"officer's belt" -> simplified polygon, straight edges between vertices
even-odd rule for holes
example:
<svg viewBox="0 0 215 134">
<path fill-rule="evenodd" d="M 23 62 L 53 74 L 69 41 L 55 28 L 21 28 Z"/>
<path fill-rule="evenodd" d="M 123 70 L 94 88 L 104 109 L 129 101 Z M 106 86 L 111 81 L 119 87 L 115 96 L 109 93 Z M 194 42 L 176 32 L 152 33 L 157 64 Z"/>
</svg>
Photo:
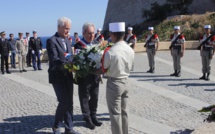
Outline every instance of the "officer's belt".
<svg viewBox="0 0 215 134">
<path fill-rule="evenodd" d="M 205 51 L 209 51 L 213 49 L 212 47 L 207 47 L 203 46 L 203 50 Z"/>
</svg>

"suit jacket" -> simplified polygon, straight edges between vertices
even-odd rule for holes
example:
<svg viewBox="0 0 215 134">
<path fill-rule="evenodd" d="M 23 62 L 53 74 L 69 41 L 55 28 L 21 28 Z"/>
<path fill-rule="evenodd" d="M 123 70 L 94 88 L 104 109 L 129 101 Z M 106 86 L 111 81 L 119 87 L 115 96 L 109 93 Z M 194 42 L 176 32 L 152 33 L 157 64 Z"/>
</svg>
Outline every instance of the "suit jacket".
<svg viewBox="0 0 215 134">
<path fill-rule="evenodd" d="M 70 73 L 63 67 L 64 63 L 70 62 L 72 61 L 72 57 L 71 57 L 68 59 L 65 58 L 64 53 L 68 53 L 72 54 L 72 50 L 70 44 L 70 40 L 69 42 L 68 38 L 65 38 L 65 42 L 67 47 L 67 51 L 66 52 L 63 44 L 62 39 L 56 32 L 56 34 L 47 40 L 46 47 L 48 55 L 49 61 L 49 67 L 48 71 L 49 75 L 49 81 L 50 83 L 69 82 L 67 81 L 73 82 L 73 77 L 72 73 Z"/>
<path fill-rule="evenodd" d="M 0 54 L 3 56 L 9 56 L 10 46 L 9 42 L 6 38 L 5 41 L 2 41 L 2 39 L 0 39 Z"/>
<path fill-rule="evenodd" d="M 26 55 L 28 51 L 28 46 L 27 42 L 23 39 L 19 40 L 21 39 L 17 39 L 15 46 L 16 47 L 16 51 L 17 53 L 22 55 Z"/>
<path fill-rule="evenodd" d="M 38 37 L 35 39 L 34 37 L 30 37 L 29 43 L 29 47 L 36 52 L 39 52 L 39 50 L 42 50 L 42 43 L 40 38 Z"/>
</svg>

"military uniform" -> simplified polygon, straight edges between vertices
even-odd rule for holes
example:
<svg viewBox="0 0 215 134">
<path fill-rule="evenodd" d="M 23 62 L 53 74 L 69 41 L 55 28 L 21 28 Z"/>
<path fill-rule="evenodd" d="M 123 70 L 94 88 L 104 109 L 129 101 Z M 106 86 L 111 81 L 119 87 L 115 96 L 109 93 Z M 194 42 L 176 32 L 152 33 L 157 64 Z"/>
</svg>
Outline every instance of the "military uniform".
<svg viewBox="0 0 215 134">
<path fill-rule="evenodd" d="M 124 39 L 130 46 L 133 50 L 137 41 L 136 35 L 131 33 L 132 34 L 127 34 Z M 128 27 L 128 30 L 132 31 L 134 29 L 132 27 Z"/>
<path fill-rule="evenodd" d="M 204 36 L 200 38 L 200 43 L 204 43 L 201 48 L 201 52 L 199 53 L 201 53 L 202 63 L 202 70 L 203 76 L 198 79 L 201 79 L 210 80 L 209 75 L 210 77 L 211 70 L 211 66 L 210 66 L 212 58 L 214 54 L 215 37 L 215 36 L 211 36 L 211 34 L 205 34 Z M 205 25 L 205 29 L 211 29 L 211 26 L 209 25 Z M 207 40 L 207 42 L 203 42 L 206 40 Z M 209 38 L 208 40 L 206 39 Z"/>
<path fill-rule="evenodd" d="M 17 40 L 15 46 L 16 47 L 16 51 L 18 56 L 19 66 L 20 72 L 26 72 L 25 67 L 26 60 L 26 56 L 28 51 L 28 43 L 22 38 L 18 39 Z M 18 33 L 21 34 L 23 33 Z"/>
<path fill-rule="evenodd" d="M 148 34 L 146 37 L 146 42 L 147 42 L 146 46 L 146 50 L 148 58 L 149 65 L 150 69 L 146 72 L 153 73 L 154 73 L 155 65 L 155 58 L 154 60 L 156 52 L 158 48 L 158 45 L 159 39 L 157 34 Z M 148 30 L 154 30 L 153 27 L 149 27 Z"/>
<path fill-rule="evenodd" d="M 100 28 L 96 31 L 98 32 L 95 34 L 95 39 L 94 40 L 95 42 L 99 42 L 104 41 L 104 37 L 101 33 L 101 29 Z"/>
<path fill-rule="evenodd" d="M 29 45 L 32 50 L 32 59 L 33 67 L 36 72 L 37 68 L 38 70 L 42 70 L 41 65 L 41 61 L 40 56 L 42 52 L 42 45 L 41 38 L 38 37 L 34 38 L 36 37 L 31 37 L 29 43 Z M 36 63 L 36 56 L 37 58 L 37 66 Z"/>
<path fill-rule="evenodd" d="M 176 34 L 171 35 L 171 42 L 172 44 L 173 42 L 172 46 L 173 45 L 171 49 L 171 54 L 173 58 L 173 64 L 175 72 L 169 76 L 173 76 L 180 77 L 181 75 L 181 57 L 182 57 L 184 53 L 185 47 L 184 42 L 185 44 L 185 38 L 183 34 L 177 33 L 178 34 L 174 33 Z M 180 30 L 180 27 L 179 26 L 175 26 L 174 29 L 176 30 Z M 173 43 L 175 40 L 176 43 Z"/>
<path fill-rule="evenodd" d="M 105 50 L 104 58 L 102 61 L 102 68 L 107 71 L 105 71 L 108 78 L 107 85 L 106 95 L 107 103 L 108 108 L 111 122 L 111 128 L 112 134 L 128 134 L 129 123 L 128 118 L 128 109 L 129 87 L 129 81 L 128 77 L 134 60 L 134 52 L 131 47 L 128 46 L 127 43 L 122 40 L 118 40 L 120 41 L 115 42 L 111 48 L 107 48 L 110 50 Z M 114 33 L 115 32 L 120 32 L 124 33 L 125 31 L 125 24 L 126 23 L 123 22 L 119 23 L 110 23 L 109 26 L 110 32 Z"/>
<path fill-rule="evenodd" d="M 5 32 L 1 32 L 0 34 L 2 38 L 0 40 L 0 47 L 1 61 L 1 71 L 3 75 L 4 73 L 4 63 L 6 67 L 6 71 L 9 75 L 10 74 L 8 62 L 8 59 L 10 50 L 10 46 L 9 41 L 5 38 L 3 38 L 3 35 L 5 35 Z"/>
</svg>

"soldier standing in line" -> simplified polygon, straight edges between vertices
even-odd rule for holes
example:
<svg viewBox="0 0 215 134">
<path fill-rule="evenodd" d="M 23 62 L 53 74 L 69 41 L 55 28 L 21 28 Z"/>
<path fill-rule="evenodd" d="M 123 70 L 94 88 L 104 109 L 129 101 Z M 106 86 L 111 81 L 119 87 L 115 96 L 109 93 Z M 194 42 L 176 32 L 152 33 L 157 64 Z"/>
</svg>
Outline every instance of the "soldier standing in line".
<svg viewBox="0 0 215 134">
<path fill-rule="evenodd" d="M 23 40 L 23 33 L 19 32 L 21 33 L 18 33 L 19 37 L 19 40 L 18 38 L 15 45 L 18 57 L 19 65 L 20 73 L 25 72 L 27 72 L 25 69 L 26 56 L 28 51 L 28 44 L 24 38 Z"/>
<path fill-rule="evenodd" d="M 154 28 L 152 27 L 148 27 L 149 33 L 146 37 L 146 46 L 145 46 L 146 48 L 148 59 L 150 69 L 146 72 L 150 73 L 154 73 L 155 65 L 155 60 L 154 60 L 156 52 L 158 49 L 159 44 L 159 40 L 158 35 L 154 33 Z"/>
<path fill-rule="evenodd" d="M 174 33 L 171 37 L 171 44 L 170 48 L 171 54 L 173 58 L 173 64 L 175 72 L 172 74 L 170 74 L 170 76 L 174 76 L 179 77 L 181 76 L 181 59 L 184 55 L 185 49 L 185 38 L 183 34 L 180 34 L 180 26 L 174 26 Z"/>
<path fill-rule="evenodd" d="M 98 28 L 97 31 L 96 35 L 95 33 L 95 37 L 94 41 L 96 42 L 100 42 L 104 41 L 104 37 L 101 33 L 102 29 L 100 28 Z"/>
<path fill-rule="evenodd" d="M 134 49 L 137 41 L 136 35 L 132 33 L 133 29 L 132 27 L 128 27 L 128 33 L 125 37 L 124 40 L 129 44 L 132 49 Z"/>
<path fill-rule="evenodd" d="M 29 45 L 32 50 L 32 59 L 33 67 L 36 72 L 37 68 L 38 70 L 42 70 L 41 65 L 40 55 L 42 54 L 42 46 L 41 37 L 40 39 L 37 35 L 37 31 L 33 31 L 33 37 L 30 38 Z M 37 58 L 37 66 L 36 63 L 36 56 Z"/>
<path fill-rule="evenodd" d="M 10 45 L 7 39 L 5 38 L 6 34 L 4 31 L 0 33 L 1 37 L 0 42 L 0 47 L 1 61 L 1 71 L 3 75 L 4 73 L 4 63 L 6 67 L 6 73 L 8 74 L 12 73 L 9 71 L 8 58 L 10 54 Z"/>
<path fill-rule="evenodd" d="M 29 41 L 30 39 L 29 32 L 26 32 L 26 36 L 25 39 L 27 43 L 28 47 L 28 52 L 26 58 L 27 63 L 27 67 L 32 67 L 31 63 L 32 57 L 32 49 L 33 48 L 29 47 Z"/>
<path fill-rule="evenodd" d="M 209 75 L 210 77 L 211 68 L 210 66 L 212 58 L 213 58 L 215 48 L 214 44 L 215 46 L 215 36 L 213 35 L 211 35 L 211 25 L 206 25 L 204 26 L 205 30 L 205 35 L 201 38 L 200 39 L 200 43 L 204 43 L 203 44 L 201 47 L 200 54 L 201 54 L 202 62 L 202 70 L 203 76 L 198 79 L 210 80 L 210 79 Z"/>
</svg>

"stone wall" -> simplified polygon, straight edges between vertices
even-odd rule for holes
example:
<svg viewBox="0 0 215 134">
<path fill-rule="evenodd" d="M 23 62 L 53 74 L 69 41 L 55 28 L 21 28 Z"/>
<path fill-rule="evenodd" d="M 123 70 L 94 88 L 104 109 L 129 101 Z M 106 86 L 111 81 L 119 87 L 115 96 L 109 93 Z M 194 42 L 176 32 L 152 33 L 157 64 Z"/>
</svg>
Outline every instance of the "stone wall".
<svg viewBox="0 0 215 134">
<path fill-rule="evenodd" d="M 144 20 L 142 17 L 142 13 L 143 9 L 149 10 L 151 7 L 151 3 L 157 2 L 161 5 L 165 4 L 166 2 L 166 0 L 109 0 L 105 18 L 103 28 L 103 30 L 108 30 L 109 23 L 112 22 L 122 22 L 120 21 L 126 22 L 126 25 L 133 25 L 138 24 L 144 21 Z M 210 1 L 212 0 L 193 0 L 193 3 L 189 6 L 188 11 L 193 14 L 194 13 L 199 14 L 204 13 L 208 11 L 214 11 L 215 7 L 215 5 Z"/>
</svg>

